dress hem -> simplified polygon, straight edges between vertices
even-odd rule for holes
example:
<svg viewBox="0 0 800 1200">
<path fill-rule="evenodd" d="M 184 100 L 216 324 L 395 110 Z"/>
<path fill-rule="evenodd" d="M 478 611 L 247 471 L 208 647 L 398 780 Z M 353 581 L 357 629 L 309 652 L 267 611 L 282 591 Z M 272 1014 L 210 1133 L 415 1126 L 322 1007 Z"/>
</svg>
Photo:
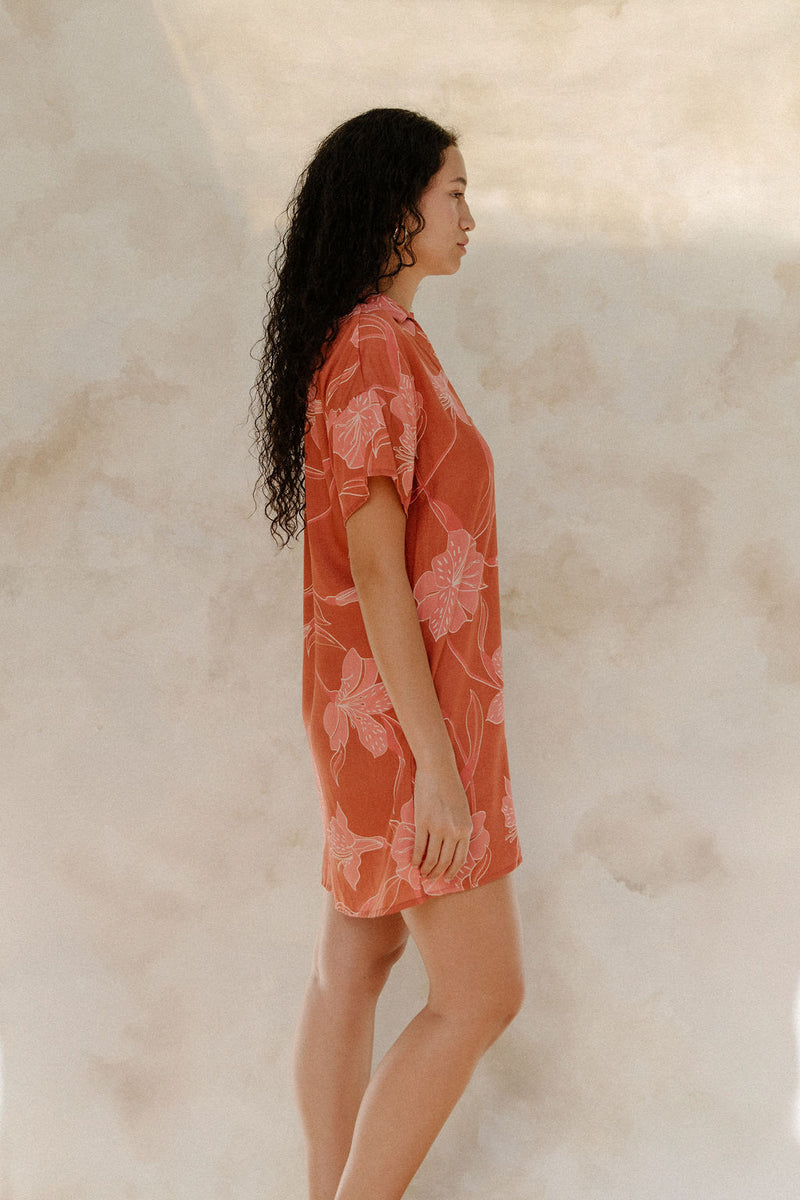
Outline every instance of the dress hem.
<svg viewBox="0 0 800 1200">
<path fill-rule="evenodd" d="M 456 895 L 475 890 L 486 884 L 493 882 L 511 873 L 522 865 L 523 859 L 521 854 L 516 861 L 511 865 L 495 871 L 490 871 L 477 883 L 467 888 L 455 888 L 449 891 L 432 894 L 425 893 L 421 895 L 416 895 L 394 904 L 387 908 L 378 912 L 367 913 L 356 913 L 337 902 L 334 890 L 323 879 L 322 886 L 332 897 L 335 910 L 344 915 L 367 920 L 390 915 L 400 912 L 407 908 L 415 907 L 429 900 L 438 899 L 444 896 Z"/>
</svg>

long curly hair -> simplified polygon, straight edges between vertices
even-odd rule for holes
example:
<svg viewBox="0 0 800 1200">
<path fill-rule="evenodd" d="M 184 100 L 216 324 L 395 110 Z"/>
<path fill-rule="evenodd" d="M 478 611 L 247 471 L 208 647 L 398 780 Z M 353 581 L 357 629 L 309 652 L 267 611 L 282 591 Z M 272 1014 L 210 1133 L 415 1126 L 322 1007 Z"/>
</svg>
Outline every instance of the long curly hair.
<svg viewBox="0 0 800 1200">
<path fill-rule="evenodd" d="M 447 148 L 458 143 L 456 134 L 418 113 L 403 109 L 375 108 L 346 121 L 325 137 L 302 173 L 286 211 L 287 227 L 270 259 L 273 280 L 267 291 L 267 310 L 259 372 L 250 396 L 260 474 L 253 493 L 263 492 L 272 535 L 280 547 L 299 534 L 305 525 L 304 440 L 308 425 L 307 404 L 311 383 L 342 321 L 358 303 L 415 260 L 412 242 L 425 223 L 417 207 L 422 193 L 443 164 Z"/>
</svg>

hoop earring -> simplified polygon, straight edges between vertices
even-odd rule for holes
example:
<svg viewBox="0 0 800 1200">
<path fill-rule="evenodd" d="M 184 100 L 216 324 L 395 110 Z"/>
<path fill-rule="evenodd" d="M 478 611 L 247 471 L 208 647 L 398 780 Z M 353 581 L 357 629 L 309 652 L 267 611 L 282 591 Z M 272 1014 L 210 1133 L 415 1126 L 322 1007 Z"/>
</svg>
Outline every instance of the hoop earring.
<svg viewBox="0 0 800 1200">
<path fill-rule="evenodd" d="M 408 238 L 408 233 L 406 228 L 403 224 L 399 224 L 395 230 L 393 237 L 393 243 L 396 248 L 399 249 L 404 246 Z"/>
</svg>

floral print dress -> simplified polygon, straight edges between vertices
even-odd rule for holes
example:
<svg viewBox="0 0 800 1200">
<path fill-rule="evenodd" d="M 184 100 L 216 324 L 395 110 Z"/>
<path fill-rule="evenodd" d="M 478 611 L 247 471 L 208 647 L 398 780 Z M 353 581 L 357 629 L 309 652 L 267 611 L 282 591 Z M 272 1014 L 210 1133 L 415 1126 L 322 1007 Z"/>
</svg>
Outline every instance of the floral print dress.
<svg viewBox="0 0 800 1200">
<path fill-rule="evenodd" d="M 305 449 L 305 483 L 303 713 L 320 796 L 324 834 L 322 881 L 340 913 L 368 917 L 394 912 L 432 896 L 471 888 L 512 871 L 521 861 L 509 776 L 505 733 L 493 465 L 489 448 L 462 406 L 415 317 L 386 296 L 373 295 L 357 306 L 342 324 L 310 391 Z M 391 477 L 406 513 L 406 563 L 434 682 L 472 814 L 472 835 L 466 864 L 451 882 L 425 880 L 412 862 L 414 843 L 414 759 L 373 659 L 350 569 L 344 522 L 367 500 L 369 476 Z"/>
</svg>

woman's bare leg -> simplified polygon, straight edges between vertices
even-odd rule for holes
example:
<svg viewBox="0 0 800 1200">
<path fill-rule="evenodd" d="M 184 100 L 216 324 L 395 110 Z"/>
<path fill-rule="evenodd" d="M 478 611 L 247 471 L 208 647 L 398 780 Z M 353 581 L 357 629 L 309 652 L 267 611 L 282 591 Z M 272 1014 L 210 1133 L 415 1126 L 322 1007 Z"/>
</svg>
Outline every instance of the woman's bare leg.
<svg viewBox="0 0 800 1200">
<path fill-rule="evenodd" d="M 402 953 L 408 937 L 408 928 L 399 913 L 377 918 L 354 918 L 338 913 L 326 895 L 323 919 L 314 954 L 314 964 L 295 1041 L 295 1086 L 306 1137 L 310 1200 L 333 1200 L 349 1151 L 359 1107 L 369 1080 L 372 1060 L 375 1011 L 378 997 L 392 967 Z"/>
<path fill-rule="evenodd" d="M 518 909 L 510 876 L 469 891 L 430 899 L 402 913 L 420 952 L 430 979 L 428 1004 L 407 1027 L 380 1063 L 363 1097 L 348 1158 L 335 1200 L 400 1200 L 434 1140 L 466 1086 L 480 1057 L 518 1012 L 523 994 L 520 928 Z"/>
</svg>

